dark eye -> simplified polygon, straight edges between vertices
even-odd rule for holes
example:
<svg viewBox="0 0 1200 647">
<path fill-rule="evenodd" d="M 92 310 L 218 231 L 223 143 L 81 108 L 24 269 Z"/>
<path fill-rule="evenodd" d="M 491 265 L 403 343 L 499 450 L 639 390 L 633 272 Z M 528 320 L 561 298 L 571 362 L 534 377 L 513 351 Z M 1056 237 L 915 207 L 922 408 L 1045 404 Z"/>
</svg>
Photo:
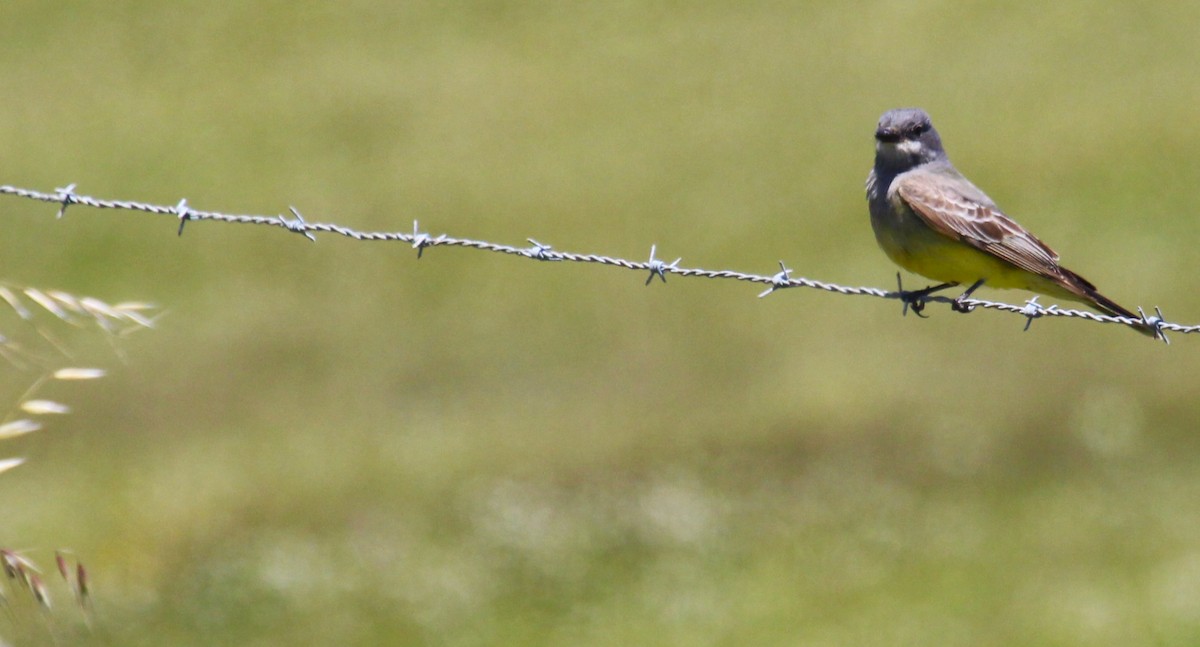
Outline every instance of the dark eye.
<svg viewBox="0 0 1200 647">
<path fill-rule="evenodd" d="M 919 136 L 923 134 L 929 130 L 929 124 L 925 123 L 920 123 L 913 126 L 910 133 L 914 136 Z"/>
</svg>

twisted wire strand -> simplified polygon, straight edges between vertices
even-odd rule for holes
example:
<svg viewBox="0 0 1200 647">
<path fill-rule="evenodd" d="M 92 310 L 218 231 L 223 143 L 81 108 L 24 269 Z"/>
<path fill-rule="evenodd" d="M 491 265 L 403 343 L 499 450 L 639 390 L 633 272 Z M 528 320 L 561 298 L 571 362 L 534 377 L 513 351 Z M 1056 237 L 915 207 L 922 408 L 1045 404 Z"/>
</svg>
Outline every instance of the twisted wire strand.
<svg viewBox="0 0 1200 647">
<path fill-rule="evenodd" d="M 649 260 L 637 261 L 601 255 L 560 251 L 530 238 L 530 246 L 522 247 L 445 235 L 432 236 L 421 231 L 415 220 L 412 232 L 370 232 L 330 223 L 308 223 L 295 207 L 288 208 L 293 217 L 231 214 L 193 209 L 183 200 L 173 207 L 125 200 L 107 200 L 74 193 L 75 185 L 71 184 L 48 193 L 0 184 L 0 194 L 60 205 L 57 215 L 60 219 L 71 205 L 142 212 L 171 216 L 179 221 L 179 235 L 189 221 L 209 221 L 277 227 L 316 241 L 315 234 L 334 234 L 362 241 L 396 241 L 410 244 L 421 257 L 426 249 L 438 247 L 461 247 L 518 256 L 546 262 L 559 261 L 600 264 L 649 273 L 646 284 L 658 278 L 665 283 L 667 275 L 743 281 L 770 286 L 758 296 L 765 297 L 778 290 L 801 287 L 841 294 L 902 300 L 906 307 L 915 304 L 917 309 L 927 303 L 954 304 L 955 298 L 934 295 L 916 297 L 898 285 L 897 290 L 846 286 L 790 275 L 791 271 L 780 262 L 780 272 L 770 276 L 735 271 L 679 267 L 680 258 L 668 264 L 656 257 L 656 247 L 652 245 Z M 1012 313 L 1026 318 L 1026 330 L 1034 319 L 1045 317 L 1067 317 L 1102 323 L 1154 329 L 1157 337 L 1168 343 L 1166 331 L 1188 334 L 1200 332 L 1200 325 L 1184 325 L 1165 321 L 1159 309 L 1152 315 L 1142 313 L 1142 319 L 1108 316 L 1087 311 L 1039 305 L 1034 297 L 1021 306 L 972 298 L 960 300 L 959 305 L 969 309 L 980 308 Z"/>
</svg>

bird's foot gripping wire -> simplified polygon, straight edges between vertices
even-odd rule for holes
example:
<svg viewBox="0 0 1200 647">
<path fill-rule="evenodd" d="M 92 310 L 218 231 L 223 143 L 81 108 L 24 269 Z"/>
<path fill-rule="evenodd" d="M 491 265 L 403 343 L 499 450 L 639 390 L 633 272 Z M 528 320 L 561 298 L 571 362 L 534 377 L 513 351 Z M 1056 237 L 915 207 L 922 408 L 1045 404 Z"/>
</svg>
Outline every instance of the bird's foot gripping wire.
<svg viewBox="0 0 1200 647">
<path fill-rule="evenodd" d="M 928 318 L 922 313 L 927 303 L 927 297 L 932 294 L 941 290 L 958 285 L 955 283 L 944 283 L 927 287 L 921 290 L 909 291 L 903 289 L 901 278 L 899 273 L 897 273 L 897 284 L 899 297 L 903 304 L 903 314 L 906 315 L 910 307 L 917 316 L 923 318 Z"/>
<path fill-rule="evenodd" d="M 968 288 L 964 293 L 952 300 L 951 307 L 955 312 L 968 313 L 974 309 L 974 306 L 966 303 L 965 302 L 973 292 L 983 285 L 985 279 L 979 279 Z"/>
</svg>

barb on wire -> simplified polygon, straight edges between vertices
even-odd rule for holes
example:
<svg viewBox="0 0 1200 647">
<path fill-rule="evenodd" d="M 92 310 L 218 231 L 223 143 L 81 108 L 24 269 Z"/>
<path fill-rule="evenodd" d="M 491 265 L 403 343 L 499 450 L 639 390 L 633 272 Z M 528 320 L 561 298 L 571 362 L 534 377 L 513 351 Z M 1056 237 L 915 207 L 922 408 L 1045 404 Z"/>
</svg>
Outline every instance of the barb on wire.
<svg viewBox="0 0 1200 647">
<path fill-rule="evenodd" d="M 776 290 L 785 288 L 792 287 L 792 280 L 790 276 L 791 269 L 787 267 L 784 262 L 780 259 L 779 264 L 781 271 L 771 277 L 771 287 L 759 294 L 758 297 L 763 298 L 775 292 Z"/>
<path fill-rule="evenodd" d="M 290 212 L 295 216 L 295 220 L 288 220 L 282 215 L 278 216 L 284 227 L 291 231 L 302 235 L 311 241 L 316 243 L 316 238 L 314 234 L 307 229 L 307 225 L 298 209 L 293 206 L 289 206 Z"/>
<path fill-rule="evenodd" d="M 531 243 L 533 247 L 528 249 L 524 255 L 537 260 L 550 261 L 558 261 L 563 260 L 548 254 L 553 250 L 552 246 L 546 245 L 528 237 L 527 241 Z"/>
<path fill-rule="evenodd" d="M 1021 314 L 1026 317 L 1026 323 L 1023 330 L 1028 331 L 1032 324 L 1033 320 L 1042 316 L 1044 311 L 1042 307 L 1037 302 L 1038 296 L 1035 296 L 1028 300 L 1022 309 Z M 1051 311 L 1056 308 L 1056 305 L 1052 305 L 1048 307 Z"/>
<path fill-rule="evenodd" d="M 656 258 L 656 245 L 652 244 L 650 255 L 648 262 L 650 273 L 644 285 L 648 286 L 656 276 L 664 283 L 666 283 L 666 275 L 667 270 L 674 271 L 678 270 L 678 264 L 683 258 L 678 256 L 671 264 L 666 264 L 662 261 Z"/>
<path fill-rule="evenodd" d="M 423 250 L 430 245 L 432 240 L 428 234 L 420 232 L 417 219 L 413 221 L 412 247 L 417 250 L 418 259 L 422 258 Z"/>
<path fill-rule="evenodd" d="M 56 217 L 57 219 L 61 219 L 65 214 L 67 207 L 74 202 L 74 196 L 73 191 L 76 186 L 76 183 L 70 183 L 64 187 L 60 187 L 55 189 L 61 204 Z"/>
<path fill-rule="evenodd" d="M 656 246 L 652 246 L 649 260 L 640 262 L 600 255 L 564 252 L 530 238 L 531 247 L 519 247 L 445 235 L 432 236 L 420 230 L 418 222 L 414 219 L 412 232 L 366 232 L 335 224 L 306 222 L 295 207 L 290 208 L 294 221 L 281 216 L 241 215 L 197 210 L 189 207 L 185 198 L 173 207 L 128 201 L 100 199 L 75 193 L 75 183 L 47 193 L 0 184 L 0 195 L 7 195 L 59 205 L 58 217 L 62 217 L 69 205 L 82 205 L 95 208 L 137 211 L 170 216 L 179 220 L 178 234 L 182 234 L 184 224 L 189 221 L 211 221 L 279 227 L 315 241 L 315 234 L 334 234 L 361 241 L 397 241 L 411 244 L 421 258 L 425 249 L 444 246 L 469 248 L 545 261 L 563 261 L 600 264 L 648 273 L 647 286 L 656 276 L 665 282 L 667 274 L 715 279 L 727 279 L 763 284 L 769 288 L 758 295 L 764 297 L 780 289 L 802 287 L 842 294 L 902 300 L 906 310 L 911 306 L 918 315 L 927 303 L 944 303 L 967 310 L 981 308 L 1013 313 L 1024 318 L 1027 330 L 1035 319 L 1045 317 L 1066 317 L 1154 330 L 1157 337 L 1166 342 L 1166 331 L 1188 334 L 1200 332 L 1200 325 L 1189 326 L 1167 322 L 1159 309 L 1155 307 L 1155 315 L 1148 315 L 1139 308 L 1139 318 L 1116 317 L 1080 310 L 1058 308 L 1054 305 L 1043 307 L 1033 298 L 1021 305 L 1016 305 L 971 298 L 957 299 L 932 294 L 933 289 L 907 291 L 899 284 L 894 292 L 868 287 L 850 287 L 791 275 L 791 270 L 780 261 L 780 271 L 770 276 L 723 270 L 678 267 L 681 257 L 668 264 L 656 257 Z"/>
<path fill-rule="evenodd" d="M 187 205 L 187 201 L 185 197 L 179 201 L 174 210 L 179 220 L 179 226 L 177 236 L 181 236 L 186 222 L 190 217 L 190 210 Z"/>
</svg>

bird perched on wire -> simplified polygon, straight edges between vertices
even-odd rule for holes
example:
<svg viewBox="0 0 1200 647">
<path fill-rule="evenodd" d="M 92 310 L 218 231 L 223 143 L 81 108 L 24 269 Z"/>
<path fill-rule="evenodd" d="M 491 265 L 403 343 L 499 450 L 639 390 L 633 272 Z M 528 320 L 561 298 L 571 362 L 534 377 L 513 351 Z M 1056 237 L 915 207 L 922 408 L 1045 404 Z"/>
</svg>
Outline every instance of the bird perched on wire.
<svg viewBox="0 0 1200 647">
<path fill-rule="evenodd" d="M 987 195 L 968 180 L 950 162 L 928 114 L 918 108 L 892 109 L 881 116 L 875 132 L 876 152 L 874 166 L 867 179 L 866 190 L 872 226 L 879 246 L 899 267 L 942 283 L 919 291 L 904 293 L 919 315 L 925 295 L 956 285 L 969 286 L 952 304 L 955 310 L 967 311 L 964 301 L 979 287 L 1016 288 L 1086 304 L 1107 315 L 1136 319 L 1143 319 L 1100 293 L 1092 283 L 1059 264 L 1058 254 L 999 209 Z M 1158 336 L 1154 326 L 1136 325 L 1142 333 Z"/>
</svg>

